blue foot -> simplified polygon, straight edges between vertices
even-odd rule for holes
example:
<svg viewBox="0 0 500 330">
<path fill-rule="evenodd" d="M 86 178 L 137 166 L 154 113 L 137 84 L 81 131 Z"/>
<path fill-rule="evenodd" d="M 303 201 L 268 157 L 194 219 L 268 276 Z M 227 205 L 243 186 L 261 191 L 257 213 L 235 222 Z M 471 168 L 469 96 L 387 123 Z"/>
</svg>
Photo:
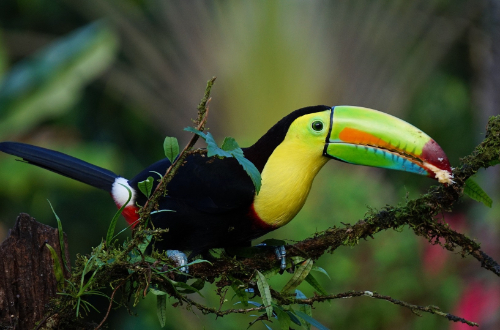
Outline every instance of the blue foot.
<svg viewBox="0 0 500 330">
<path fill-rule="evenodd" d="M 187 265 L 188 261 L 187 255 L 178 250 L 167 250 L 167 257 L 173 261 L 178 266 L 180 271 L 186 274 L 190 273 L 189 272 L 189 269 Z"/>
<path fill-rule="evenodd" d="M 283 272 L 286 268 L 286 251 L 285 246 L 281 245 L 283 246 L 275 247 L 275 253 L 278 260 L 281 261 L 280 266 L 280 271 Z"/>
<path fill-rule="evenodd" d="M 280 245 L 282 246 L 276 246 L 272 247 L 272 246 L 269 248 L 274 248 L 274 250 L 276 257 L 280 263 L 280 274 L 283 273 L 286 268 L 286 250 L 284 245 Z M 257 245 L 254 246 L 257 247 L 267 247 L 267 244 L 265 243 L 261 243 Z"/>
</svg>

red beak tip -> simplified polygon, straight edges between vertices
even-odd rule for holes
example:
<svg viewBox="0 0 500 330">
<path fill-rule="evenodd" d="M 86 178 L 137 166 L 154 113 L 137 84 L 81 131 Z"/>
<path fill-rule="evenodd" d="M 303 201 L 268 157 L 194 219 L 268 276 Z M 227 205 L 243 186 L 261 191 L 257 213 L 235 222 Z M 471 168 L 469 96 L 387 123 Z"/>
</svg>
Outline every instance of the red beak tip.
<svg viewBox="0 0 500 330">
<path fill-rule="evenodd" d="M 424 165 L 427 170 L 428 168 L 429 176 L 433 177 L 441 183 L 446 184 L 454 184 L 452 170 L 449 161 L 446 155 L 440 146 L 431 138 L 426 144 L 423 149 L 421 156 L 424 161 Z"/>
</svg>

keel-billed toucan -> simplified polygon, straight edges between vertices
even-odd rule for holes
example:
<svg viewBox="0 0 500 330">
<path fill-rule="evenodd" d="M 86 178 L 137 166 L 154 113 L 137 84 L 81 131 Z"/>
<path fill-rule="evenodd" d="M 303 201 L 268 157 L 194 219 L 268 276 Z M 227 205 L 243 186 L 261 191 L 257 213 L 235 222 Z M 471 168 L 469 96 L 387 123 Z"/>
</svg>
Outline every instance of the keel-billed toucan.
<svg viewBox="0 0 500 330">
<path fill-rule="evenodd" d="M 252 162 L 261 173 L 262 185 L 258 195 L 249 176 L 234 158 L 207 157 L 205 152 L 192 153 L 167 187 L 169 193 L 159 200 L 159 209 L 174 212 L 159 212 L 151 216 L 154 227 L 170 229 L 156 244 L 157 249 L 191 251 L 192 256 L 212 248 L 247 246 L 250 241 L 284 225 L 294 218 L 304 204 L 315 176 L 328 160 L 333 159 L 348 163 L 408 171 L 438 179 L 442 183 L 451 183 L 452 176 L 449 162 L 444 152 L 436 142 L 417 128 L 397 118 L 371 109 L 349 106 L 313 106 L 297 110 L 284 117 L 253 145 L 243 149 L 245 157 Z M 130 180 L 121 177 L 110 171 L 55 151 L 16 142 L 2 142 L 0 146 L 1 151 L 20 157 L 26 162 L 44 168 L 109 192 L 119 208 L 125 203 L 130 195 L 124 185 L 132 190 L 132 198 L 122 214 L 130 225 L 138 220 L 138 205 L 144 205 L 146 198 L 138 189 L 138 183 L 145 180 L 155 172 L 164 174 L 171 163 L 166 158 L 153 164 Z"/>
</svg>

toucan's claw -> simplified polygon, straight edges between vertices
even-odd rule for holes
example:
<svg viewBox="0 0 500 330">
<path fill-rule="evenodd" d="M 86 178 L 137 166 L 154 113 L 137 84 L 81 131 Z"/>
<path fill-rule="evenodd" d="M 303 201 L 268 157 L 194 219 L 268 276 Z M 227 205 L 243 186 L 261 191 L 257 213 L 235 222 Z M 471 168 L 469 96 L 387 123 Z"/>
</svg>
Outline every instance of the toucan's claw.
<svg viewBox="0 0 500 330">
<path fill-rule="evenodd" d="M 188 260 L 187 255 L 182 252 L 178 250 L 167 250 L 167 257 L 173 261 L 174 261 L 177 266 L 182 273 L 188 274 L 189 272 L 189 267 L 187 266 Z"/>
</svg>

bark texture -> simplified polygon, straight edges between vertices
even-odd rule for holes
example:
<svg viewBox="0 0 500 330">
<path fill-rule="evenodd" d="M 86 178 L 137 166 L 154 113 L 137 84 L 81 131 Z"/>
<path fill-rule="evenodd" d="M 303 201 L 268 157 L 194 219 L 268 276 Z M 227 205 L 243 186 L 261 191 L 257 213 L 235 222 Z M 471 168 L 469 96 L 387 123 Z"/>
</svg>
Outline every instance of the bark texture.
<svg viewBox="0 0 500 330">
<path fill-rule="evenodd" d="M 61 251 L 59 240 L 59 233 L 57 229 L 37 222 L 27 214 L 20 214 L 14 226 L 10 231 L 8 237 L 0 246 L 0 329 L 33 329 L 36 322 L 42 319 L 46 305 L 50 299 L 56 296 L 57 284 L 51 254 L 46 244 L 52 246 L 57 252 L 62 266 Z M 65 260 L 69 266 L 69 258 L 67 240 L 65 236 Z M 64 269 L 64 274 L 67 278 L 70 274 Z"/>
</svg>

